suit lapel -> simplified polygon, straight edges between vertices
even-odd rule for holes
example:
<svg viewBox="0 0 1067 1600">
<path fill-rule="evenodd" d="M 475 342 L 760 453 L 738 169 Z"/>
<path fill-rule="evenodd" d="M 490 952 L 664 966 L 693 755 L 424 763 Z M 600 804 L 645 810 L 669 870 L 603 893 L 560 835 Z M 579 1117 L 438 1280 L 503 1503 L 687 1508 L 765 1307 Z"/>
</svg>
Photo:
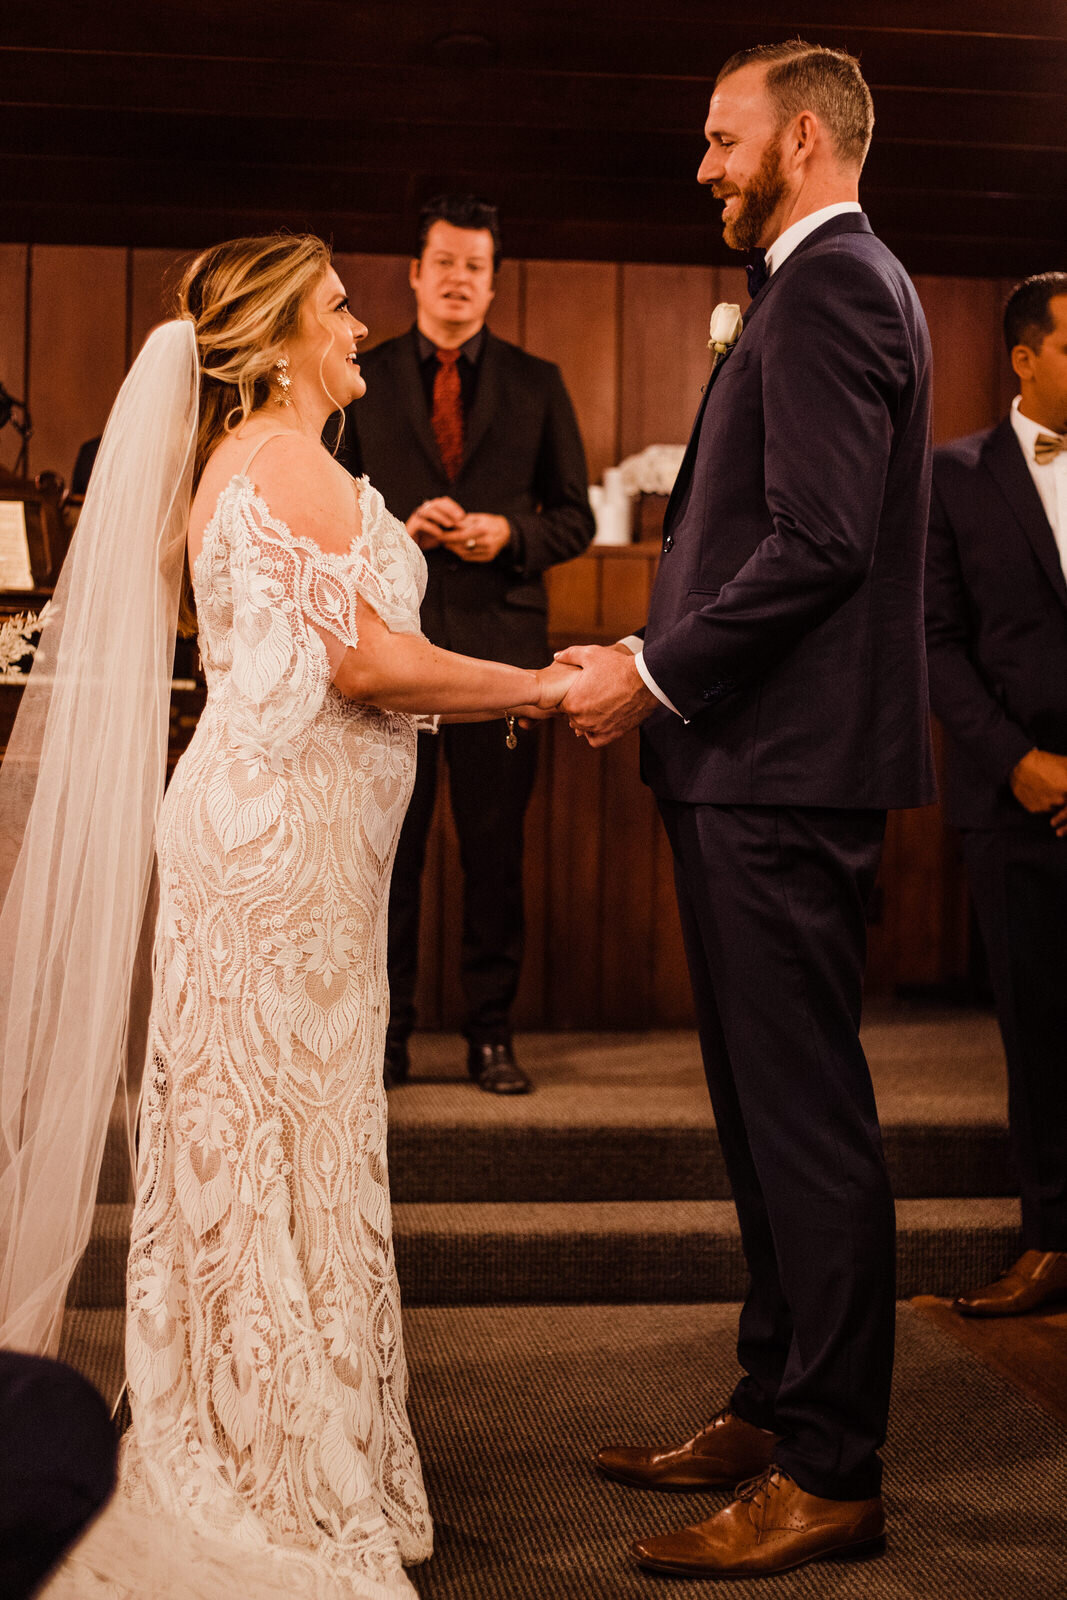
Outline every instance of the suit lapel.
<svg viewBox="0 0 1067 1600">
<path fill-rule="evenodd" d="M 419 364 L 417 332 L 414 328 L 397 344 L 396 353 L 398 395 L 401 415 L 406 416 L 419 443 L 437 473 L 447 477 L 434 436 Z"/>
<path fill-rule="evenodd" d="M 1062 603 L 1067 607 L 1067 585 L 1054 535 L 1010 420 L 1005 418 L 993 431 L 983 449 L 982 460 L 1027 538 L 1038 560 Z"/>
<path fill-rule="evenodd" d="M 805 251 L 831 236 L 850 233 L 871 233 L 871 227 L 864 213 L 851 212 L 838 215 L 827 220 L 801 241 L 778 270 L 772 273 L 744 312 L 743 323 L 745 329 L 793 261 Z M 664 531 L 668 529 L 688 486 L 699 445 L 701 425 L 712 386 L 733 350 L 737 348 L 736 343 L 724 359 L 717 362 L 707 383 L 688 444 L 664 517 Z"/>
<path fill-rule="evenodd" d="M 728 359 L 731 351 L 717 359 L 707 382 L 698 408 L 684 456 L 673 486 L 664 515 L 663 528 L 667 531 L 689 484 L 698 451 L 703 418 L 713 384 Z"/>
<path fill-rule="evenodd" d="M 463 466 L 467 465 L 482 441 L 498 410 L 500 375 L 500 355 L 498 341 L 486 330 L 473 405 L 465 423 Z"/>
</svg>

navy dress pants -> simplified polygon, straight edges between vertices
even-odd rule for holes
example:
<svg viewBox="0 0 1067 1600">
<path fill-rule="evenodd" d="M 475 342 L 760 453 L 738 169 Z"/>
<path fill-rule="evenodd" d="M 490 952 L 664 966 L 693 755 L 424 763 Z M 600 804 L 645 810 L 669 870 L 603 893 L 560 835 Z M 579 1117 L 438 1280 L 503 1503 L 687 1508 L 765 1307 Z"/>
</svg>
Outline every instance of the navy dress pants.
<svg viewBox="0 0 1067 1600">
<path fill-rule="evenodd" d="M 1046 816 L 1025 819 L 1018 828 L 964 832 L 962 842 L 970 887 L 986 951 L 1008 1071 L 1009 1115 L 1014 1160 L 1021 1192 L 1023 1245 L 1027 1249 L 1067 1252 L 1067 839 L 1056 838 Z"/>
<path fill-rule="evenodd" d="M 869 1071 L 859 1037 L 868 902 L 874 885 L 885 827 L 884 811 L 694 805 L 659 802 L 673 851 L 677 892 L 711 1102 L 737 1209 L 751 1285 L 740 1318 L 738 1356 L 744 1373 L 730 1404 L 743 1419 L 781 1435 L 776 1458 L 805 1492 L 838 1500 L 870 1498 L 879 1493 L 892 1373 L 895 1301 L 895 1216 Z"/>
</svg>

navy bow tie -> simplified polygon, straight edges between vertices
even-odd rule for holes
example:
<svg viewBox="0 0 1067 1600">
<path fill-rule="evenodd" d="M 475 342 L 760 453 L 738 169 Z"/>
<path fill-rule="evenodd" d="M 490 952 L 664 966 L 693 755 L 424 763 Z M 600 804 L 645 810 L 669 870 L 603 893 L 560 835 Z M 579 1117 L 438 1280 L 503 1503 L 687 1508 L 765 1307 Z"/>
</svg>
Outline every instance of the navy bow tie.
<svg viewBox="0 0 1067 1600">
<path fill-rule="evenodd" d="M 764 249 L 757 248 L 751 252 L 751 260 L 745 267 L 750 298 L 755 298 L 767 281 L 770 275 L 766 263 L 766 253 Z"/>
</svg>

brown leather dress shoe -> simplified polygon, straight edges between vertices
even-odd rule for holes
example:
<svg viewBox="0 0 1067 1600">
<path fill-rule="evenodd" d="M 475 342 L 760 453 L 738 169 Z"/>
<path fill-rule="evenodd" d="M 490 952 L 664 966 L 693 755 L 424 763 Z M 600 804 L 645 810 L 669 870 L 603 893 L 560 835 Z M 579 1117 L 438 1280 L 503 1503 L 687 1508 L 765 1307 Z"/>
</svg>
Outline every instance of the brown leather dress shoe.
<svg viewBox="0 0 1067 1600">
<path fill-rule="evenodd" d="M 1015 1315 L 1035 1310 L 1047 1304 L 1067 1299 L 1067 1252 L 1047 1252 L 1028 1250 L 996 1281 L 975 1291 L 961 1295 L 954 1301 L 954 1309 L 967 1316 L 984 1317 Z"/>
<path fill-rule="evenodd" d="M 532 1091 L 533 1084 L 516 1062 L 511 1045 L 505 1041 L 484 1043 L 470 1043 L 468 1050 L 468 1069 L 471 1077 L 483 1091 L 503 1095 L 525 1094 Z"/>
<path fill-rule="evenodd" d="M 740 1481 L 764 1470 L 772 1460 L 777 1437 L 772 1432 L 750 1425 L 726 1408 L 718 1413 L 706 1427 L 678 1447 L 639 1447 L 615 1445 L 602 1448 L 595 1457 L 596 1467 L 606 1476 L 627 1485 L 648 1489 L 687 1492 L 726 1487 L 733 1489 Z"/>
<path fill-rule="evenodd" d="M 825 1557 L 856 1557 L 880 1551 L 884 1543 L 884 1515 L 881 1500 L 841 1501 L 820 1498 L 804 1493 L 784 1470 L 772 1465 L 762 1475 L 739 1487 L 737 1500 L 709 1520 L 668 1534 L 643 1537 L 631 1546 L 638 1564 L 650 1570 L 690 1577 L 756 1577 L 779 1573 Z"/>
</svg>

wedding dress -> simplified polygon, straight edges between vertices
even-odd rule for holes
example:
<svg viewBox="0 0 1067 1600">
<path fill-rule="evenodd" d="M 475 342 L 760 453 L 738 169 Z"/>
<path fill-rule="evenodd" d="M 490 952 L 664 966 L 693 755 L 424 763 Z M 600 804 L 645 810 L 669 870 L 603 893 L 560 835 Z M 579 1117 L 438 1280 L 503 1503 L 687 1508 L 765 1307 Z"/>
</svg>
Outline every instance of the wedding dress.
<svg viewBox="0 0 1067 1600">
<path fill-rule="evenodd" d="M 86 1594 L 398 1597 L 415 1594 L 401 1567 L 430 1555 L 433 1534 L 406 1408 L 407 1380 L 391 1234 L 382 1061 L 387 1018 L 386 921 L 390 870 L 415 771 L 416 719 L 347 701 L 332 685 L 324 635 L 358 650 L 357 600 L 368 602 L 393 631 L 416 632 L 427 572 L 423 555 L 365 478 L 356 485 L 362 528 L 347 555 L 330 554 L 273 518 L 248 475 L 250 464 L 222 490 L 192 573 L 208 702 L 166 793 L 158 825 L 159 912 L 128 1283 L 126 1360 L 133 1424 L 123 1442 L 117 1498 L 47 1591 L 50 1600 Z M 142 1559 L 157 1570 L 151 1587 L 131 1571 Z"/>
</svg>

